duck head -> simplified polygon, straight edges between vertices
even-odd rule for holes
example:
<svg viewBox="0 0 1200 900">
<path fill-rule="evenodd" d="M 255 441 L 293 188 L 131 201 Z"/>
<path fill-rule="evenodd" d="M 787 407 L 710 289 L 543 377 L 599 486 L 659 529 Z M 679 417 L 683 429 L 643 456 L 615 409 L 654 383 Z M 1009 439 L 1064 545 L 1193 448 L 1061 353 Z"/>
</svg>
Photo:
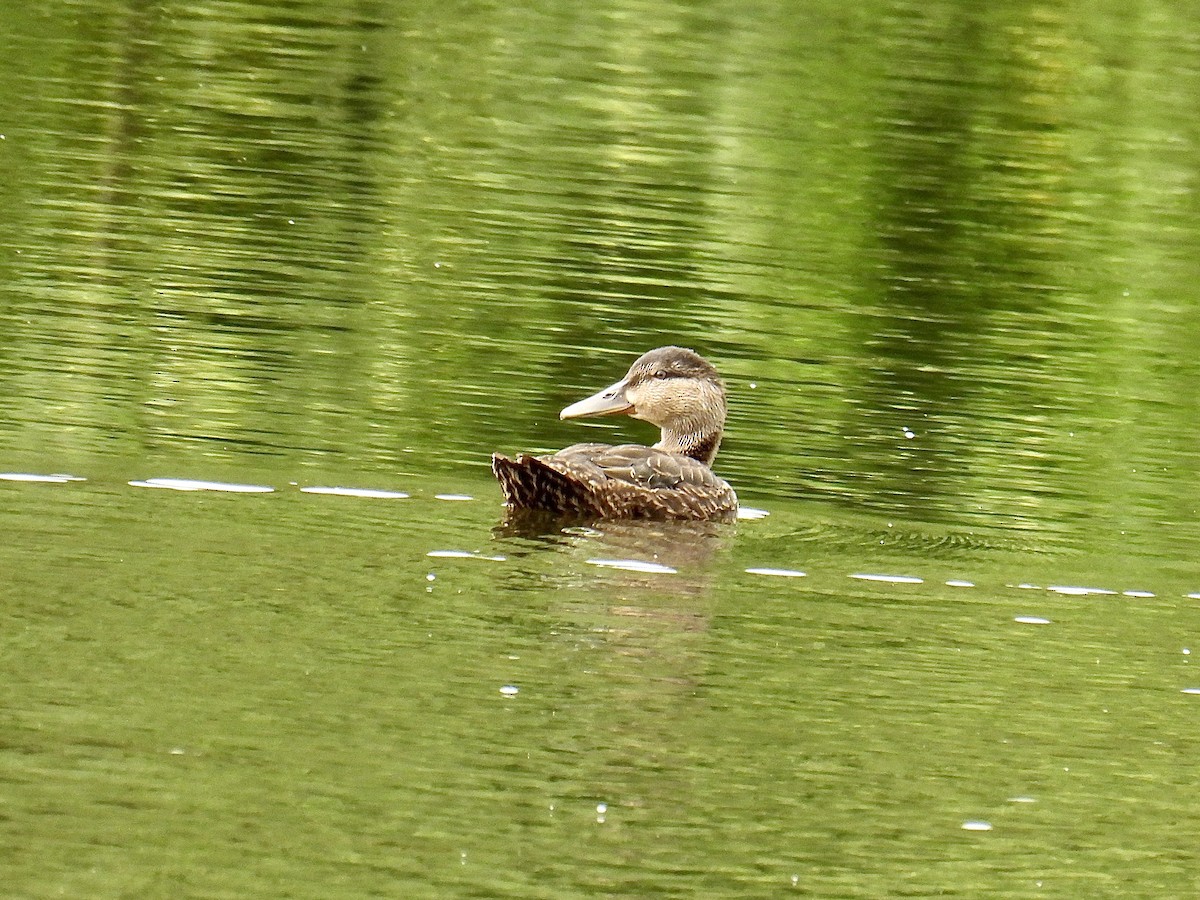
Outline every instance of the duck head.
<svg viewBox="0 0 1200 900">
<path fill-rule="evenodd" d="M 691 349 L 669 346 L 649 351 L 636 360 L 622 379 L 591 396 L 570 405 L 561 411 L 560 418 L 567 419 L 622 414 L 654 424 L 661 429 L 661 438 L 655 448 L 690 456 L 710 466 L 717 452 L 723 432 L 727 409 L 724 386 L 714 367 Z"/>
</svg>

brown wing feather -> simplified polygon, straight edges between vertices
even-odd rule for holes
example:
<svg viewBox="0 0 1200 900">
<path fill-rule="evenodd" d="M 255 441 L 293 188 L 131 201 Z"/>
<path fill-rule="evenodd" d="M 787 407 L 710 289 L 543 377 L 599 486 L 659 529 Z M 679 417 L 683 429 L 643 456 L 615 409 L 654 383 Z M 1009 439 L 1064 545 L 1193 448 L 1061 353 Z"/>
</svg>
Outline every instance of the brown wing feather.
<svg viewBox="0 0 1200 900">
<path fill-rule="evenodd" d="M 575 444 L 553 455 L 535 457 L 521 454 L 514 461 L 498 454 L 493 457 L 493 468 L 510 506 L 598 517 L 703 519 L 734 516 L 738 503 L 733 489 L 702 463 L 688 457 L 638 445 Z"/>
</svg>

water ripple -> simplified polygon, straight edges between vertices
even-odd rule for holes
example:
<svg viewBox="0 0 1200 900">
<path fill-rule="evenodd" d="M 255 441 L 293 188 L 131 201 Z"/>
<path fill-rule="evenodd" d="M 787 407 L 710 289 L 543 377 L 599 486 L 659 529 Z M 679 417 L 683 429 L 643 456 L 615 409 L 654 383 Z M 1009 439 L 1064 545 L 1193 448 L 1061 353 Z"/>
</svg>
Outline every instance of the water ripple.
<svg viewBox="0 0 1200 900">
<path fill-rule="evenodd" d="M 262 485 L 218 482 L 173 478 L 156 478 L 141 480 L 132 480 L 127 484 L 136 487 L 167 489 L 179 491 L 206 491 L 236 493 L 271 493 L 275 491 L 273 487 Z"/>
</svg>

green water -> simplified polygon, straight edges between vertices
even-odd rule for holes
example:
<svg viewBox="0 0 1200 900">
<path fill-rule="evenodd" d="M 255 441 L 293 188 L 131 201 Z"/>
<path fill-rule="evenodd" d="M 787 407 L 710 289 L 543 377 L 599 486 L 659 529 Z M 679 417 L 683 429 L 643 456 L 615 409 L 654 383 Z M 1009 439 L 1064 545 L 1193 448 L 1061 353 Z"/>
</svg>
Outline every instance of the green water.
<svg viewBox="0 0 1200 900">
<path fill-rule="evenodd" d="M 1192 897 L 1200 890 L 1200 818 L 1194 802 L 1200 690 L 1200 354 L 1200 15 L 1161 3 L 805 3 L 375 4 L 203 2 L 184 8 L 98 1 L 10 9 L 0 25 L 0 474 L 76 476 L 73 481 L 0 480 L 0 890 L 7 897 Z M 613 381 L 641 351 L 667 342 L 696 347 L 726 376 L 732 411 L 717 469 L 763 517 L 708 527 L 648 524 L 526 530 L 506 526 L 488 456 L 594 439 L 650 441 L 639 422 L 558 422 L 560 408 Z M 154 489 L 155 477 L 263 486 L 271 493 Z M 403 492 L 408 497 L 337 496 L 300 490 L 335 486 Z"/>
</svg>

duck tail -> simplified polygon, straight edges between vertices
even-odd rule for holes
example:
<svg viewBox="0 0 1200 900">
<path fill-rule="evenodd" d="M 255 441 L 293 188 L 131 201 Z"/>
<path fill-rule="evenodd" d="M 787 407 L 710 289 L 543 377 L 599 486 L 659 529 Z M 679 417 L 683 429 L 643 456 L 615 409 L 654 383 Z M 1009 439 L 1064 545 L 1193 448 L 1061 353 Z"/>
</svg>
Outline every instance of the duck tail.
<svg viewBox="0 0 1200 900">
<path fill-rule="evenodd" d="M 516 509 L 537 509 L 584 516 L 602 514 L 591 491 L 585 483 L 538 457 L 522 454 L 513 459 L 495 453 L 492 458 L 492 469 L 501 486 L 507 506 Z"/>
</svg>

